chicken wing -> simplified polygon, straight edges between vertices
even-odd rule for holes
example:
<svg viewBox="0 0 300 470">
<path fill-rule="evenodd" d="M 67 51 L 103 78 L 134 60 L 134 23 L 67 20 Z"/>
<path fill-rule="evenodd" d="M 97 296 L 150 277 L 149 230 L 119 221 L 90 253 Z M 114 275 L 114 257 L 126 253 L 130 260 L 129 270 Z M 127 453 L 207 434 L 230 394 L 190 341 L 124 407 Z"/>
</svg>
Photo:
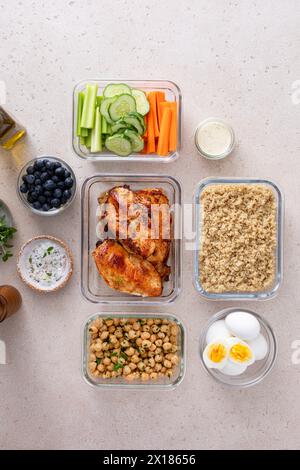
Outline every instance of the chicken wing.
<svg viewBox="0 0 300 470">
<path fill-rule="evenodd" d="M 147 296 L 151 297 L 160 296 L 162 292 L 162 280 L 159 274 L 153 265 L 149 261 L 145 260 L 140 256 L 128 252 L 121 244 L 114 240 L 105 240 L 97 246 L 93 253 L 93 257 L 99 273 L 102 277 L 109 287 L 119 291 L 141 296 L 145 297 Z"/>
</svg>

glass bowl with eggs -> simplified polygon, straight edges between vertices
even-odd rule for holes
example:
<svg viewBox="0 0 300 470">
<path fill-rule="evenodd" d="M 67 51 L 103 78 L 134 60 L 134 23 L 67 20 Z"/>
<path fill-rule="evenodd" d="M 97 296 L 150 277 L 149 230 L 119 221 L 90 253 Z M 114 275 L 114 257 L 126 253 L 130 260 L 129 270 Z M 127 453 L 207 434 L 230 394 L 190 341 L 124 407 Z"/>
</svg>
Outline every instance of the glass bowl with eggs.
<svg viewBox="0 0 300 470">
<path fill-rule="evenodd" d="M 273 330 L 266 320 L 257 314 L 249 310 L 233 308 L 227 308 L 215 314 L 204 327 L 200 339 L 200 356 L 201 362 L 205 370 L 217 381 L 229 386 L 244 388 L 257 384 L 266 377 L 273 367 L 277 356 L 277 342 Z"/>
</svg>

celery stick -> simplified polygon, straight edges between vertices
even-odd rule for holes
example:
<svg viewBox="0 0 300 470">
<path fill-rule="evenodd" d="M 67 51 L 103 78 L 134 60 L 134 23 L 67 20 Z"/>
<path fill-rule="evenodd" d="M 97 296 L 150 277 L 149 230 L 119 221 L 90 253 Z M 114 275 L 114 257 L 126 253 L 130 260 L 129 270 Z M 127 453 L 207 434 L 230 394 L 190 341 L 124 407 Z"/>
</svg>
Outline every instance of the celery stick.
<svg viewBox="0 0 300 470">
<path fill-rule="evenodd" d="M 107 122 L 104 116 L 102 114 L 102 134 L 107 134 Z"/>
<path fill-rule="evenodd" d="M 102 150 L 101 129 L 101 119 L 100 108 L 96 106 L 95 123 L 93 130 L 92 128 L 91 135 L 91 152 L 95 153 L 96 152 L 101 152 Z"/>
<path fill-rule="evenodd" d="M 80 136 L 80 144 L 82 145 L 86 145 L 86 137 Z"/>
<path fill-rule="evenodd" d="M 88 135 L 85 140 L 85 144 L 87 148 L 90 148 L 91 146 L 91 134 L 92 134 L 91 130 L 89 130 Z"/>
<path fill-rule="evenodd" d="M 81 124 L 80 126 L 81 120 L 82 112 L 84 100 L 85 94 L 84 96 L 84 92 L 79 92 L 77 96 L 77 132 L 77 136 L 80 136 L 81 134 Z"/>
<path fill-rule="evenodd" d="M 98 85 L 96 84 L 87 84 L 85 97 L 83 105 L 81 121 L 81 127 L 92 129 L 94 125 L 95 112 L 96 102 L 97 97 Z"/>
<path fill-rule="evenodd" d="M 80 135 L 83 137 L 87 137 L 88 135 L 88 129 L 81 127 L 80 130 L 81 128 Z"/>
<path fill-rule="evenodd" d="M 101 104 L 103 97 L 101 96 L 97 96 L 96 101 L 96 105 L 100 107 L 101 105 Z"/>
</svg>

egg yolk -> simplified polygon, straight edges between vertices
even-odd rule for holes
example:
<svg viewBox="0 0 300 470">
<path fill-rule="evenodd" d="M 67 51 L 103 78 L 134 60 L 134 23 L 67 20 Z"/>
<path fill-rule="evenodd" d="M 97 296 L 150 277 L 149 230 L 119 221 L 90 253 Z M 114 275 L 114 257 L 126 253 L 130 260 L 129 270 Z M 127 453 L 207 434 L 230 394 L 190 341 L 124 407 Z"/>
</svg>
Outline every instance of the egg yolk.
<svg viewBox="0 0 300 470">
<path fill-rule="evenodd" d="M 233 345 L 230 350 L 230 357 L 236 361 L 243 363 L 248 361 L 253 358 L 252 357 L 252 353 L 249 347 L 246 345 L 240 343 L 236 343 L 238 344 Z"/>
<path fill-rule="evenodd" d="M 226 349 L 224 345 L 216 343 L 216 344 L 211 345 L 208 351 L 208 356 L 211 361 L 215 363 L 220 363 L 226 356 Z"/>
</svg>

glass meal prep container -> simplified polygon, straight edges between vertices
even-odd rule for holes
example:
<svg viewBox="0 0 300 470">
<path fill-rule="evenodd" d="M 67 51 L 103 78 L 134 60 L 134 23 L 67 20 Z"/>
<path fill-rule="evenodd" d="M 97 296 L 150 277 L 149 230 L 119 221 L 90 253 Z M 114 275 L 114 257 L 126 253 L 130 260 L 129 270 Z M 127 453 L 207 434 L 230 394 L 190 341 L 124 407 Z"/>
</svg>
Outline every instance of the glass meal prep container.
<svg viewBox="0 0 300 470">
<path fill-rule="evenodd" d="M 83 296 L 88 300 L 94 303 L 133 305 L 157 305 L 173 302 L 179 294 L 181 286 L 181 237 L 182 230 L 181 213 L 181 188 L 179 182 L 170 176 L 117 174 L 99 174 L 88 178 L 83 182 L 81 193 L 81 288 Z M 131 189 L 136 190 L 154 187 L 162 189 L 168 198 L 171 208 L 171 218 L 172 216 L 170 254 L 167 263 L 171 269 L 169 280 L 164 282 L 163 291 L 159 297 L 143 297 L 116 291 L 108 286 L 99 274 L 92 256 L 92 251 L 96 248 L 96 243 L 99 239 L 96 234 L 96 227 L 98 220 L 97 213 L 98 203 L 97 198 L 114 186 L 129 185 Z"/>
<path fill-rule="evenodd" d="M 165 80 L 108 80 L 102 80 L 93 79 L 89 80 L 83 80 L 76 85 L 73 92 L 73 115 L 72 138 L 73 149 L 78 156 L 84 159 L 92 161 L 110 161 L 135 162 L 139 161 L 144 162 L 159 162 L 168 163 L 173 161 L 178 158 L 181 145 L 181 124 L 182 118 L 181 101 L 182 101 L 180 88 L 175 83 Z M 77 112 L 78 93 L 84 90 L 87 84 L 93 84 L 97 83 L 101 93 L 107 84 L 116 83 L 123 83 L 127 84 L 131 87 L 140 89 L 145 92 L 156 91 L 160 91 L 165 92 L 166 101 L 175 101 L 177 104 L 178 126 L 177 131 L 177 147 L 175 151 L 166 156 L 160 156 L 156 153 L 150 154 L 144 154 L 134 153 L 126 157 L 115 155 L 107 150 L 97 153 L 91 153 L 85 146 L 80 144 L 80 140 L 76 134 Z"/>
<path fill-rule="evenodd" d="M 126 389 L 145 390 L 158 389 L 171 390 L 181 383 L 184 377 L 186 364 L 186 331 L 184 325 L 174 314 L 153 313 L 130 313 L 126 312 L 122 313 L 102 312 L 90 315 L 85 322 L 83 328 L 82 366 L 82 371 L 83 377 L 88 384 L 96 388 L 109 389 L 118 389 L 122 388 Z M 176 323 L 179 329 L 177 346 L 178 348 L 179 364 L 175 367 L 173 376 L 170 378 L 167 377 L 155 380 L 149 380 L 144 382 L 140 380 L 135 380 L 131 382 L 126 381 L 124 378 L 120 377 L 106 379 L 94 377 L 90 374 L 88 365 L 89 359 L 89 350 L 91 335 L 89 330 L 90 324 L 97 318 L 109 319 L 118 318 L 132 318 L 165 319 Z"/>
<path fill-rule="evenodd" d="M 210 300 L 266 300 L 274 297 L 277 293 L 282 281 L 283 273 L 283 234 L 284 212 L 284 197 L 282 192 L 276 183 L 268 179 L 250 178 L 210 177 L 199 182 L 196 189 L 194 202 L 195 208 L 194 216 L 195 224 L 196 238 L 194 256 L 194 285 L 199 294 Z M 203 287 L 200 280 L 200 269 L 199 258 L 202 233 L 202 216 L 200 198 L 203 191 L 210 185 L 225 185 L 223 184 L 254 185 L 262 185 L 271 189 L 275 197 L 276 207 L 276 236 L 275 259 L 275 270 L 274 281 L 269 289 L 252 292 L 227 292 L 219 293 L 207 292 Z"/>
</svg>

